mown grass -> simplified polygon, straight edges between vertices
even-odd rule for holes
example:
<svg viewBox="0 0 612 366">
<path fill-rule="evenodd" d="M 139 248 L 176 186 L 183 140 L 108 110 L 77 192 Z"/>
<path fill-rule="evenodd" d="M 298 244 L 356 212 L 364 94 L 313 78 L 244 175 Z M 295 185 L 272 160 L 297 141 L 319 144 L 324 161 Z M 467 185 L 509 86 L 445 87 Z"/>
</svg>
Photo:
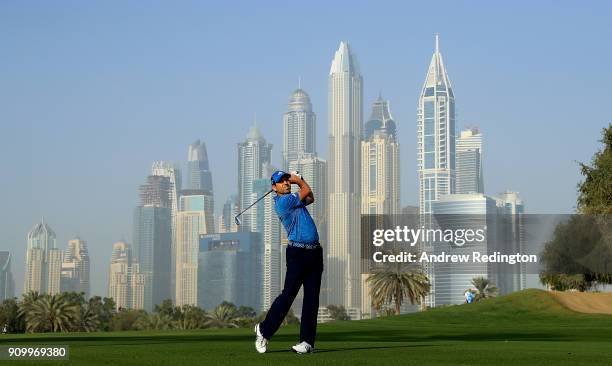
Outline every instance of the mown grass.
<svg viewBox="0 0 612 366">
<path fill-rule="evenodd" d="M 595 365 L 612 365 L 612 316 L 579 314 L 565 308 L 546 292 L 537 290 L 527 290 L 506 296 L 472 304 L 435 309 L 420 313 L 362 321 L 338 322 L 319 325 L 316 353 L 308 355 L 295 355 L 288 350 L 298 340 L 299 330 L 297 326 L 283 327 L 271 341 L 268 353 L 261 355 L 256 353 L 253 345 L 254 337 L 251 329 L 214 329 L 187 331 L 13 335 L 0 337 L 2 345 L 66 344 L 70 345 L 70 361 L 43 361 L 46 364 L 105 365 L 312 365 L 564 365 L 590 364 Z"/>
</svg>

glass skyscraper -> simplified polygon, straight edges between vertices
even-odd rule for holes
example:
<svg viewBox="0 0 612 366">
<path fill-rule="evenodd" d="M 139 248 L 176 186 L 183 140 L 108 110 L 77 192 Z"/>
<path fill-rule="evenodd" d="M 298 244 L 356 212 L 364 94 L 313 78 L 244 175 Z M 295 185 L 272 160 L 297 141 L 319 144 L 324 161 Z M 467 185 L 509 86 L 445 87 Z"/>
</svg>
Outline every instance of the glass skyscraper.
<svg viewBox="0 0 612 366">
<path fill-rule="evenodd" d="M 257 310 L 261 310 L 262 274 L 262 247 L 260 243 L 260 234 L 255 232 L 242 232 L 202 235 L 200 239 L 198 274 L 198 306 L 210 311 L 224 301 L 232 302 L 237 306 L 249 306 Z"/>
<path fill-rule="evenodd" d="M 15 296 L 14 291 L 14 282 L 13 275 L 11 271 L 11 253 L 7 251 L 0 251 L 0 303 L 7 299 L 13 298 Z"/>
<path fill-rule="evenodd" d="M 271 156 L 272 144 L 268 144 L 255 124 L 250 130 L 245 141 L 238 144 L 238 195 L 240 210 L 243 210 L 256 200 L 253 194 L 253 181 L 265 177 L 266 166 L 270 164 Z M 254 226 L 251 221 L 252 211 L 247 211 L 242 216 L 242 224 L 238 230 L 247 230 L 254 231 Z"/>
<path fill-rule="evenodd" d="M 466 130 L 461 131 L 456 144 L 456 193 L 462 194 L 475 193 L 484 193 L 484 184 L 482 162 L 482 135 L 478 128 L 471 128 Z"/>
<path fill-rule="evenodd" d="M 311 154 L 316 153 L 316 116 L 312 110 L 312 106 L 309 95 L 300 87 L 294 91 L 289 99 L 288 110 L 283 117 L 283 129 L 284 133 L 282 159 L 283 157 L 283 170 L 288 172 L 290 162 L 297 160 L 304 154 L 309 153 Z"/>
<path fill-rule="evenodd" d="M 159 304 L 164 300 L 172 298 L 171 287 L 171 260 L 172 256 L 171 245 L 171 213 L 169 196 L 170 182 L 168 177 L 158 176 L 149 176 L 146 183 L 140 186 L 141 203 L 134 211 L 134 256 L 139 265 L 140 272 L 145 275 L 144 310 L 152 311 L 154 305 Z"/>
</svg>

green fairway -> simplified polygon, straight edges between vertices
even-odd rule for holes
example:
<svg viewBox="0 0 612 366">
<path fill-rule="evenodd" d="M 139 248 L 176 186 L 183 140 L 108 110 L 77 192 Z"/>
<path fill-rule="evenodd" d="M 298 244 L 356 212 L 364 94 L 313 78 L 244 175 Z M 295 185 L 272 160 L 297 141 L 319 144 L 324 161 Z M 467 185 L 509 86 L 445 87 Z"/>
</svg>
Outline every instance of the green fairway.
<svg viewBox="0 0 612 366">
<path fill-rule="evenodd" d="M 476 365 L 575 365 L 579 364 L 612 365 L 612 316 L 579 314 L 566 309 L 545 291 L 528 290 L 470 305 L 454 306 L 426 311 L 421 313 L 363 321 L 337 322 L 319 325 L 315 354 L 295 355 L 288 350 L 298 340 L 299 326 L 283 327 L 271 341 L 266 355 L 257 354 L 253 346 L 254 336 L 251 329 L 213 329 L 188 331 L 50 334 L 1 336 L 2 345 L 66 344 L 70 345 L 70 361 L 42 361 L 46 364 L 113 365 L 207 365 L 224 364 L 241 365 L 292 364 L 315 365 Z"/>
</svg>

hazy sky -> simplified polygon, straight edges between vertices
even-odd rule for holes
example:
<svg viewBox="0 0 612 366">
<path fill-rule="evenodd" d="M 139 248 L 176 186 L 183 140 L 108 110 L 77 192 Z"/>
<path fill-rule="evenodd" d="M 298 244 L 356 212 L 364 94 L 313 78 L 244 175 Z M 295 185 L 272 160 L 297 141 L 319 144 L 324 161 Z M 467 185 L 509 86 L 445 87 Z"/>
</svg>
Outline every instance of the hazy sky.
<svg viewBox="0 0 612 366">
<path fill-rule="evenodd" d="M 416 103 L 434 47 L 434 34 L 439 32 L 441 50 L 455 91 L 458 127 L 478 125 L 484 134 L 485 192 L 492 195 L 506 189 L 519 191 L 530 213 L 565 213 L 574 211 L 579 172 L 576 161 L 587 161 L 599 147 L 600 131 L 610 120 L 612 8 L 609 2 L 590 2 L 577 8 L 577 2 L 543 1 L 496 5 L 491 2 L 336 2 L 179 2 L 63 2 L 1 1 L 0 8 L 0 150 L 1 175 L 0 250 L 12 250 L 17 294 L 22 293 L 27 231 L 44 216 L 57 235 L 61 249 L 74 234 L 88 241 L 92 263 L 92 292 L 105 294 L 112 243 L 123 238 L 131 242 L 133 209 L 137 202 L 137 189 L 148 174 L 153 160 L 168 160 L 185 165 L 188 144 L 199 138 L 207 144 L 214 184 L 217 209 L 237 189 L 237 143 L 244 140 L 255 114 L 263 135 L 274 145 L 273 162 L 279 166 L 282 141 L 282 116 L 300 75 L 303 88 L 310 94 L 317 119 L 318 154 L 327 159 L 327 78 L 333 54 L 341 40 L 347 40 L 358 60 L 364 79 L 365 117 L 379 91 L 388 100 L 398 126 L 401 148 L 402 204 L 417 203 L 416 148 Z"/>
</svg>

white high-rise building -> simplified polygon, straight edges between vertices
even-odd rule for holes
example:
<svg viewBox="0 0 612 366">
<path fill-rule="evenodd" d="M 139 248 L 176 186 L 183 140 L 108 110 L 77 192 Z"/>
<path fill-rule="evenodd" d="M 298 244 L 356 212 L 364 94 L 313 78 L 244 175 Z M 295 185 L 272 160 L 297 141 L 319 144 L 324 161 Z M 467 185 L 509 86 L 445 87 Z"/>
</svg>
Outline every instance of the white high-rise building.
<svg viewBox="0 0 612 366">
<path fill-rule="evenodd" d="M 417 117 L 418 123 L 417 140 L 418 155 L 417 159 L 419 180 L 419 205 L 421 214 L 432 214 L 432 202 L 438 200 L 441 195 L 455 193 L 455 103 L 453 90 L 445 68 L 439 48 L 438 36 L 436 34 L 436 46 L 419 99 Z"/>
<path fill-rule="evenodd" d="M 456 141 L 456 193 L 460 194 L 479 193 L 484 193 L 484 186 L 482 160 L 482 135 L 478 128 L 471 128 L 466 130 L 462 130 Z"/>
<path fill-rule="evenodd" d="M 312 105 L 308 94 L 300 87 L 294 91 L 289 99 L 288 110 L 283 117 L 283 129 L 284 133 L 282 159 L 283 157 L 283 170 L 286 171 L 290 170 L 289 163 L 298 159 L 302 154 L 312 154 L 316 153 L 316 116 L 312 110 Z"/>
<path fill-rule="evenodd" d="M 56 236 L 53 230 L 43 220 L 28 232 L 27 239 L 26 268 L 24 286 L 24 292 L 36 291 L 42 294 L 48 294 L 52 295 L 60 292 L 60 277 L 62 258 L 61 252 L 56 245 Z"/>
<path fill-rule="evenodd" d="M 417 115 L 417 161 L 419 181 L 419 210 L 421 223 L 430 228 L 433 224 L 432 220 L 433 204 L 443 195 L 455 193 L 455 102 L 453 89 L 447 74 L 439 47 L 439 40 L 436 34 L 435 41 L 435 48 L 418 102 Z M 433 265 L 425 263 L 424 268 L 432 284 L 431 294 L 427 296 L 425 301 L 428 306 L 435 306 L 435 299 L 436 283 Z M 421 250 L 431 250 L 432 242 L 422 244 Z"/>
<path fill-rule="evenodd" d="M 197 305 L 198 301 L 197 297 L 198 263 L 199 245 L 200 235 L 207 234 L 212 234 L 214 231 L 214 225 L 212 211 L 210 208 L 213 200 L 209 190 L 183 190 L 180 199 L 180 210 L 178 214 L 178 222 L 176 254 L 176 306 L 191 305 Z"/>
<path fill-rule="evenodd" d="M 361 214 L 366 215 L 396 215 L 401 213 L 399 172 L 399 145 L 396 134 L 396 125 L 390 113 L 389 102 L 383 100 L 380 95 L 372 106 L 372 113 L 364 128 L 364 139 L 361 144 L 361 159 L 362 163 L 361 176 L 361 187 L 362 191 L 361 202 Z M 369 284 L 367 280 L 369 271 L 365 271 L 361 276 L 362 293 L 361 298 L 361 312 L 367 316 L 373 317 L 375 313 L 372 303 Z M 366 261 L 361 265 L 368 269 L 369 262 Z"/>
<path fill-rule="evenodd" d="M 78 293 L 83 292 L 87 300 L 90 295 L 90 260 L 86 241 L 76 237 L 68 242 L 68 245 L 64 252 L 61 270 L 60 287 L 62 292 L 74 292 Z"/>
<path fill-rule="evenodd" d="M 238 144 L 238 189 L 239 195 L 238 199 L 240 210 L 243 210 L 256 200 L 253 195 L 253 181 L 264 177 L 264 168 L 266 164 L 270 164 L 272 144 L 268 144 L 255 124 L 250 130 L 245 141 Z M 239 230 L 255 231 L 252 222 L 253 211 L 247 211 L 241 216 L 242 220 Z"/>
<path fill-rule="evenodd" d="M 360 248 L 361 250 L 360 235 L 361 156 L 360 152 L 363 106 L 363 80 L 355 58 L 346 42 L 341 42 L 332 62 L 328 79 L 328 114 L 329 140 L 328 179 L 329 203 L 326 275 L 325 281 L 326 285 L 322 292 L 327 303 L 343 305 L 348 308 L 360 308 L 361 297 Z"/>
<path fill-rule="evenodd" d="M 172 163 L 163 161 L 157 161 L 152 163 L 151 175 L 167 177 L 170 181 L 169 194 L 169 205 L 171 217 L 171 254 L 170 263 L 171 261 L 170 275 L 171 279 L 170 284 L 170 292 L 173 297 L 175 293 L 175 267 L 174 269 L 176 252 L 176 234 L 179 197 L 182 185 L 181 172 L 178 166 Z M 189 157 L 191 158 L 192 154 L 191 147 L 190 145 Z"/>
</svg>

